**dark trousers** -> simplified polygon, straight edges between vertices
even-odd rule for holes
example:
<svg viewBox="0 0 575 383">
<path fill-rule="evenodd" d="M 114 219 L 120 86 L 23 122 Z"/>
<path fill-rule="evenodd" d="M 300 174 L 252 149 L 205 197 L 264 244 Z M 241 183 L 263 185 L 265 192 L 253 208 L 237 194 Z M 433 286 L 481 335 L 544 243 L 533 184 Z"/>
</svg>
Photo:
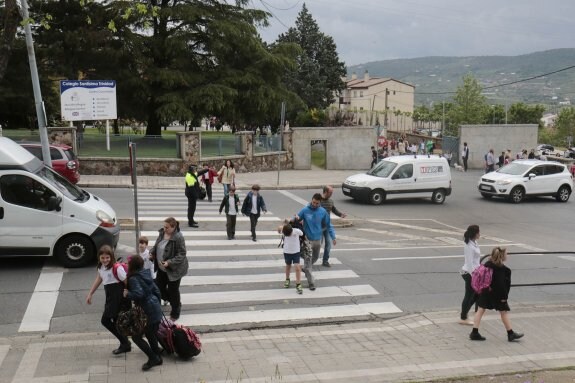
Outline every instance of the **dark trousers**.
<svg viewBox="0 0 575 383">
<path fill-rule="evenodd" d="M 374 168 L 372 167 L 377 163 L 377 159 L 375 158 L 373 158 L 371 163 L 370 168 Z"/>
<path fill-rule="evenodd" d="M 237 215 L 234 215 L 226 214 L 226 228 L 228 240 L 234 237 L 235 235 L 236 219 Z"/>
<path fill-rule="evenodd" d="M 158 269 L 157 272 L 155 282 L 159 289 L 161 294 L 162 299 L 170 302 L 172 314 L 179 314 L 181 309 L 181 300 L 179 287 L 181 282 L 181 278 L 175 281 L 170 281 L 166 272 L 162 270 Z"/>
<path fill-rule="evenodd" d="M 121 345 L 129 346 L 131 344 L 130 343 L 129 339 L 125 336 L 121 335 L 118 331 L 116 327 L 116 319 L 118 318 L 111 318 L 104 315 L 103 315 L 101 319 L 101 324 L 111 333 L 119 340 Z"/>
<path fill-rule="evenodd" d="M 253 239 L 256 239 L 256 228 L 258 220 L 260 215 L 258 214 L 256 214 L 250 213 L 250 226 L 251 234 Z"/>
<path fill-rule="evenodd" d="M 477 295 L 474 291 L 471 285 L 471 274 L 467 273 L 461 275 L 465 282 L 465 294 L 462 302 L 461 309 L 460 319 L 465 320 L 467 319 L 469 311 L 477 299 Z"/>
<path fill-rule="evenodd" d="M 205 185 L 207 197 L 209 202 L 212 202 L 212 184 L 208 182 L 206 182 Z"/>
<path fill-rule="evenodd" d="M 468 167 L 468 159 L 465 157 L 463 157 L 463 165 L 464 171 L 467 171 Z"/>
<path fill-rule="evenodd" d="M 156 334 L 159 328 L 159 323 L 152 324 L 147 324 L 143 334 L 135 335 L 131 336 L 133 341 L 148 357 L 149 361 L 156 361 L 160 355 L 160 350 Z M 143 338 L 144 334 L 147 339 L 147 343 Z"/>
<path fill-rule="evenodd" d="M 193 196 L 188 196 L 188 220 L 188 224 L 191 225 L 195 222 L 194 220 L 194 216 L 196 209 L 196 205 L 197 199 Z"/>
</svg>

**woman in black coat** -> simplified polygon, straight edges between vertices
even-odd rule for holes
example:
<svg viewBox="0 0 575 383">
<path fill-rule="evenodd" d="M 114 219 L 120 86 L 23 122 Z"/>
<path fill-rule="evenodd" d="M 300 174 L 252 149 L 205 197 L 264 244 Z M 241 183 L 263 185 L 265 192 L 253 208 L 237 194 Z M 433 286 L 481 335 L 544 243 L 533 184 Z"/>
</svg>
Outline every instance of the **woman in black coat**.
<svg viewBox="0 0 575 383">
<path fill-rule="evenodd" d="M 474 323 L 474 327 L 470 335 L 470 339 L 482 341 L 486 339 L 478 331 L 482 317 L 487 309 L 492 310 L 494 309 L 500 312 L 501 319 L 507 331 L 508 341 L 511 342 L 521 338 L 525 334 L 513 332 L 509 315 L 510 308 L 508 304 L 508 297 L 511 285 L 511 271 L 504 263 L 507 259 L 507 250 L 504 248 L 497 247 L 492 250 L 489 260 L 485 263 L 485 267 L 492 269 L 492 278 L 490 287 L 479 295 L 477 302 L 479 308 L 475 316 Z"/>
</svg>

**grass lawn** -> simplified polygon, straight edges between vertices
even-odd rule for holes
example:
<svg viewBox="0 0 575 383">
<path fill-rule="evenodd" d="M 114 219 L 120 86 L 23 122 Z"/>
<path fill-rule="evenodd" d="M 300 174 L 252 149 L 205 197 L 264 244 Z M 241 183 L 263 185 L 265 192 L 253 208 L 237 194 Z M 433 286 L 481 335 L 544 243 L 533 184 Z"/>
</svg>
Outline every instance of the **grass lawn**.
<svg viewBox="0 0 575 383">
<path fill-rule="evenodd" d="M 320 168 L 325 169 L 326 164 L 325 157 L 325 151 L 323 150 L 312 150 L 311 153 L 311 160 L 312 166 L 315 166 Z"/>
</svg>

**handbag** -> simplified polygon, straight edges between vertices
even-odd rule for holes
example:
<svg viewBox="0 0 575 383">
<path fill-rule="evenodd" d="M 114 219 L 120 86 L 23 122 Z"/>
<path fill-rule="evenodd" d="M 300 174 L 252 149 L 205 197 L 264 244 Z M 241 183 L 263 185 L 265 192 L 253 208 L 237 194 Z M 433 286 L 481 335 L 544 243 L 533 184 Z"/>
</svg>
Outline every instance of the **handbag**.
<svg viewBox="0 0 575 383">
<path fill-rule="evenodd" d="M 137 305 L 133 305 L 129 310 L 120 312 L 116 321 L 116 327 L 119 333 L 125 336 L 130 336 L 139 335 L 143 333 L 147 324 L 147 317 L 143 309 Z"/>
<path fill-rule="evenodd" d="M 223 175 L 223 171 L 221 174 L 220 172 L 217 176 L 217 179 L 219 183 L 222 183 Z"/>
</svg>

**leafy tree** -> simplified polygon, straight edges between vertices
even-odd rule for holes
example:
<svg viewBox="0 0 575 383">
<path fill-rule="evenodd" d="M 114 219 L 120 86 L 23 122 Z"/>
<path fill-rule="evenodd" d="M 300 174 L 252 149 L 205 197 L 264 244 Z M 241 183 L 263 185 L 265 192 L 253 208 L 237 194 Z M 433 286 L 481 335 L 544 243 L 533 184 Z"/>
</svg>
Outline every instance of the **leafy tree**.
<svg viewBox="0 0 575 383">
<path fill-rule="evenodd" d="M 537 124 L 542 128 L 542 123 L 541 119 L 546 108 L 542 105 L 527 105 L 523 103 L 519 102 L 511 105 L 508 111 L 508 123 L 513 124 Z"/>
<path fill-rule="evenodd" d="M 2 26 L 0 29 L 0 81 L 3 79 L 7 69 L 16 35 L 17 30 L 20 19 L 16 0 L 0 0 L 0 19 Z"/>
<path fill-rule="evenodd" d="M 339 60 L 336 45 L 332 37 L 321 32 L 317 23 L 309 12 L 304 3 L 295 23 L 295 27 L 290 28 L 286 33 L 279 36 L 276 43 L 294 43 L 300 46 L 302 50 L 297 59 L 297 67 L 286 76 L 286 82 L 289 89 L 295 93 L 301 96 L 308 108 L 324 109 L 334 102 L 336 92 L 343 90 L 345 85 L 341 78 L 346 75 L 345 63 Z"/>
<path fill-rule="evenodd" d="M 485 97 L 481 94 L 482 89 L 476 79 L 471 75 L 467 75 L 463 77 L 463 85 L 458 87 L 455 95 L 453 99 L 453 108 L 450 110 L 448 130 L 452 134 L 458 131 L 458 126 L 465 124 L 482 124 L 485 120 L 485 115 L 488 114 L 488 108 Z"/>
<path fill-rule="evenodd" d="M 557 130 L 556 138 L 556 142 L 567 142 L 567 139 L 569 136 L 574 137 L 575 135 L 575 107 L 570 107 L 561 109 L 555 122 L 555 126 Z"/>
</svg>

